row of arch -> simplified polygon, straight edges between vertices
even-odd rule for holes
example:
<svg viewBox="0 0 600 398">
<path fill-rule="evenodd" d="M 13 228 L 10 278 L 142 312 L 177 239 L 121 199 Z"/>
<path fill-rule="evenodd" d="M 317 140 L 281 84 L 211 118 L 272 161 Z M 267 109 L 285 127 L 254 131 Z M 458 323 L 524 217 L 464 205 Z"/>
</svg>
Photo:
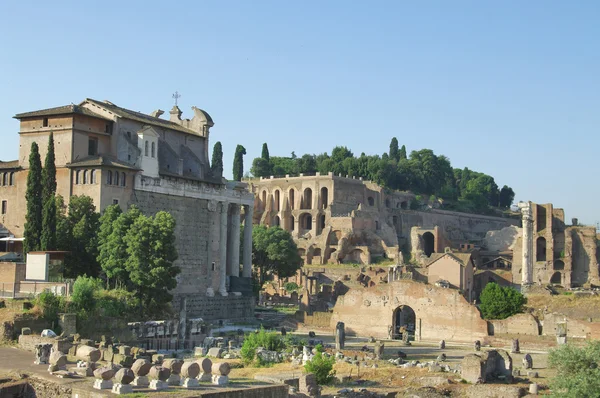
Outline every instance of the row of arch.
<svg viewBox="0 0 600 398">
<path fill-rule="evenodd" d="M 97 183 L 97 179 L 96 177 L 97 173 L 95 169 L 91 169 L 93 170 L 76 170 L 75 175 L 75 184 L 79 185 L 80 184 L 95 184 Z"/>
<path fill-rule="evenodd" d="M 405 210 L 409 208 L 409 202 L 407 201 L 398 201 L 396 204 L 396 208 Z M 372 196 L 368 196 L 367 201 L 368 205 L 372 207 L 375 206 L 375 200 Z M 385 198 L 385 204 L 386 208 L 391 208 L 391 202 L 389 198 Z"/>
<path fill-rule="evenodd" d="M 152 154 L 150 155 L 153 159 L 155 157 L 156 151 L 156 146 L 155 142 L 152 142 L 151 144 L 151 148 L 150 153 Z M 149 155 L 149 141 L 145 141 L 144 149 L 144 153 L 147 158 Z"/>
<path fill-rule="evenodd" d="M 313 218 L 310 213 L 302 213 L 299 217 L 299 228 L 302 230 L 312 230 Z M 320 215 L 318 228 L 322 230 L 325 228 L 326 222 L 326 215 Z M 296 218 L 292 215 L 290 215 L 288 221 L 289 219 L 289 230 L 294 232 Z M 280 217 L 277 214 L 273 219 L 272 225 L 282 227 L 282 222 Z"/>
<path fill-rule="evenodd" d="M 311 188 L 305 188 L 301 196 L 300 209 L 307 210 L 313 209 L 313 192 Z M 318 199 L 319 203 L 318 207 L 321 209 L 327 209 L 329 199 L 328 196 L 328 188 L 322 187 L 320 191 L 320 195 Z M 277 212 L 281 211 L 282 207 L 281 192 L 278 188 L 273 192 L 273 210 Z M 290 188 L 288 192 L 288 196 L 291 210 L 295 210 L 296 204 L 296 191 L 294 188 Z M 263 207 L 266 207 L 267 199 L 267 191 L 263 189 L 261 196 Z"/>
<path fill-rule="evenodd" d="M 0 184 L 3 186 L 14 186 L 15 184 L 15 173 L 13 172 L 4 172 L 1 177 L 2 177 L 0 180 Z"/>
</svg>

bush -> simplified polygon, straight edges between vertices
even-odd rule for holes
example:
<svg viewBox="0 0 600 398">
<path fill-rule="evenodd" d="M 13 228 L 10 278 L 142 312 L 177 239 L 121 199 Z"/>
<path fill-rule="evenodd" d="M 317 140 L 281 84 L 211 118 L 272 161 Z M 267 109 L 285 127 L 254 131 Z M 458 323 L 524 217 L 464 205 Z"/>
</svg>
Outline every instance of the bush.
<svg viewBox="0 0 600 398">
<path fill-rule="evenodd" d="M 582 347 L 576 347 L 569 344 L 549 351 L 549 365 L 557 370 L 556 376 L 551 380 L 550 385 L 553 396 L 580 398 L 593 397 L 597 397 L 600 390 L 600 369 L 598 366 L 598 359 L 600 356 L 600 341 L 588 341 L 586 345 Z"/>
<path fill-rule="evenodd" d="M 112 317 L 119 317 L 135 313 L 139 307 L 139 301 L 132 292 L 129 292 L 123 289 L 115 289 L 113 290 L 102 290 L 97 293 L 96 308 L 102 315 Z"/>
<path fill-rule="evenodd" d="M 267 350 L 272 351 L 278 351 L 284 349 L 285 345 L 280 335 L 275 332 L 267 332 L 262 328 L 256 333 L 251 333 L 246 336 L 240 352 L 241 358 L 245 364 L 249 364 L 255 360 L 256 349 L 259 347 L 263 347 Z"/>
<path fill-rule="evenodd" d="M 481 303 L 480 308 L 484 318 L 487 319 L 504 319 L 521 312 L 522 308 L 525 303 L 525 298 L 520 292 L 510 287 L 502 287 L 497 284 L 492 282 L 487 284 L 480 295 L 480 299 Z"/>
<path fill-rule="evenodd" d="M 101 280 L 91 277 L 89 277 L 85 276 L 79 276 L 74 283 L 73 288 L 73 292 L 71 296 L 71 301 L 78 310 L 85 312 L 91 312 L 95 309 L 96 303 L 95 296 L 102 288 L 102 284 Z"/>
<path fill-rule="evenodd" d="M 66 303 L 63 297 L 54 295 L 52 292 L 44 291 L 38 295 L 35 301 L 35 305 L 40 309 L 43 317 L 50 321 L 54 322 L 58 320 L 58 314 L 65 311 Z"/>
<path fill-rule="evenodd" d="M 297 283 L 293 282 L 287 282 L 289 283 L 285 283 L 284 287 L 286 291 L 286 292 L 291 293 L 298 290 L 299 289 L 299 285 Z"/>
<path fill-rule="evenodd" d="M 332 357 L 328 358 L 324 356 L 322 352 L 317 351 L 313 358 L 305 364 L 304 369 L 305 367 L 306 372 L 315 374 L 316 379 L 317 383 L 321 385 L 328 384 L 333 380 L 335 373 L 333 366 L 336 360 Z"/>
</svg>

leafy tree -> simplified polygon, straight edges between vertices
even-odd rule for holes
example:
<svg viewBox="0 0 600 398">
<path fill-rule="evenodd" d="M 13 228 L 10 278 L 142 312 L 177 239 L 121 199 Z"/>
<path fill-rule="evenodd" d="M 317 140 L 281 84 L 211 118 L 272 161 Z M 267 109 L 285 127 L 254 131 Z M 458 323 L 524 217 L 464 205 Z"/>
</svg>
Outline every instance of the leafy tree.
<svg viewBox="0 0 600 398">
<path fill-rule="evenodd" d="M 55 155 L 53 133 L 51 132 L 49 136 L 48 147 L 47 153 L 45 158 L 44 167 L 42 171 L 42 187 L 43 203 L 45 204 L 48 199 L 55 194 L 56 190 L 56 176 Z"/>
<path fill-rule="evenodd" d="M 297 168 L 297 172 L 300 173 L 311 174 L 317 172 L 317 166 L 316 157 L 313 155 L 306 154 L 301 157 L 296 159 Z"/>
<path fill-rule="evenodd" d="M 33 141 L 31 148 L 29 159 L 29 171 L 27 177 L 26 200 L 27 204 L 26 221 L 24 227 L 24 253 L 41 249 L 42 213 L 43 204 L 42 199 L 42 194 L 43 190 L 42 183 L 42 170 L 39 149 L 37 143 Z"/>
<path fill-rule="evenodd" d="M 275 274 L 281 279 L 293 276 L 302 265 L 302 260 L 298 253 L 297 247 L 292 238 L 289 232 L 284 230 L 279 227 L 267 227 L 263 225 L 257 225 L 253 227 L 253 265 L 259 269 L 259 283 L 262 288 L 267 274 Z"/>
<path fill-rule="evenodd" d="M 211 165 L 211 169 L 213 176 L 217 177 L 221 177 L 223 173 L 223 156 L 222 145 L 220 141 L 217 141 L 214 146 L 213 149 Z"/>
<path fill-rule="evenodd" d="M 480 308 L 484 318 L 487 319 L 504 319 L 521 312 L 522 308 L 525 303 L 525 298 L 520 292 L 510 287 L 502 287 L 495 283 L 491 282 L 486 285 L 480 296 Z"/>
<path fill-rule="evenodd" d="M 69 225 L 68 219 L 66 215 L 66 206 L 64 202 L 64 198 L 60 195 L 55 195 L 56 215 L 56 246 L 57 250 L 70 250 L 71 246 L 71 231 Z"/>
<path fill-rule="evenodd" d="M 252 164 L 251 171 L 252 175 L 256 177 L 267 177 L 271 175 L 272 169 L 267 143 L 263 143 L 262 152 L 262 157 L 254 159 Z"/>
<path fill-rule="evenodd" d="M 504 208 L 509 208 L 512 204 L 514 200 L 515 193 L 514 192 L 511 188 L 506 185 L 504 185 L 500 191 L 499 196 L 499 207 Z"/>
<path fill-rule="evenodd" d="M 119 205 L 111 205 L 105 209 L 99 220 L 100 224 L 98 235 L 98 253 L 97 260 L 106 277 L 107 289 L 110 285 L 110 279 L 115 278 L 119 272 L 115 272 L 115 268 L 123 269 L 124 263 L 126 259 L 126 254 L 125 250 L 119 250 L 114 247 L 112 238 L 119 238 L 122 244 L 122 235 L 116 236 L 113 235 L 114 228 L 113 224 L 119 217 L 123 213 Z M 116 280 L 115 285 L 116 288 Z"/>
<path fill-rule="evenodd" d="M 175 246 L 175 220 L 168 212 L 160 211 L 153 218 L 142 215 L 137 217 L 125 235 L 124 240 L 128 257 L 125 263 L 125 268 L 128 273 L 131 285 L 142 305 L 141 311 L 144 315 L 157 314 L 164 308 L 164 304 L 172 301 L 172 296 L 168 291 L 175 288 L 177 284 L 175 277 L 179 274 L 180 269 L 172 264 L 177 258 Z"/>
<path fill-rule="evenodd" d="M 73 292 L 71 296 L 71 300 L 78 310 L 86 312 L 91 312 L 95 306 L 95 295 L 102 287 L 102 280 L 92 277 L 88 277 L 85 275 L 78 276 L 73 285 Z"/>
<path fill-rule="evenodd" d="M 99 217 L 92 199 L 88 196 L 83 195 L 79 196 L 76 195 L 71 197 L 68 209 L 67 223 L 68 233 L 70 239 L 69 246 L 70 253 L 65 257 L 65 272 L 66 276 L 74 278 L 85 274 L 94 277 L 98 276 L 100 268 L 97 262 L 97 233 L 99 226 Z"/>
<path fill-rule="evenodd" d="M 247 153 L 243 146 L 238 144 L 236 148 L 234 156 L 233 169 L 233 179 L 236 181 L 241 181 L 243 174 L 243 156 Z"/>
<path fill-rule="evenodd" d="M 600 368 L 598 363 L 600 355 L 600 341 L 595 340 L 591 341 L 587 341 L 584 346 L 575 346 L 571 344 L 562 345 L 555 349 L 550 350 L 548 360 L 549 366 L 556 369 L 557 373 L 555 377 L 551 379 L 550 385 L 552 396 L 571 398 L 577 398 L 598 397 L 600 389 Z"/>
<path fill-rule="evenodd" d="M 407 152 L 405 144 L 404 146 L 403 144 L 399 151 L 399 159 L 407 159 Z"/>
<path fill-rule="evenodd" d="M 307 361 L 304 367 L 307 373 L 313 373 L 315 376 L 317 384 L 323 385 L 328 384 L 332 382 L 335 376 L 335 371 L 333 370 L 333 366 L 335 362 L 335 357 L 325 357 L 322 352 L 318 351 L 316 353 L 310 361 Z"/>
<path fill-rule="evenodd" d="M 48 198 L 44 204 L 43 209 L 42 229 L 40 247 L 41 245 L 41 250 L 56 250 L 57 246 L 57 238 L 56 234 L 57 226 L 57 216 L 56 199 L 54 195 L 53 195 Z"/>
<path fill-rule="evenodd" d="M 393 137 L 390 144 L 389 151 L 389 158 L 398 161 L 400 160 L 400 154 L 398 141 L 396 137 Z"/>
</svg>

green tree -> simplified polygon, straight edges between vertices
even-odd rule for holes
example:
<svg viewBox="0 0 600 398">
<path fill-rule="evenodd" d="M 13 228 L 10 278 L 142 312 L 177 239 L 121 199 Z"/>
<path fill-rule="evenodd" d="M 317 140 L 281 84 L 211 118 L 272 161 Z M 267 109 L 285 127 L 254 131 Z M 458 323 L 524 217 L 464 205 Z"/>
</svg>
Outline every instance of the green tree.
<svg viewBox="0 0 600 398">
<path fill-rule="evenodd" d="M 73 292 L 71 296 L 71 302 L 76 306 L 77 310 L 85 312 L 91 312 L 94 310 L 96 303 L 95 297 L 102 287 L 102 280 L 92 277 L 88 277 L 85 275 L 78 276 L 73 285 Z"/>
<path fill-rule="evenodd" d="M 407 159 L 407 152 L 405 144 L 404 146 L 403 144 L 399 151 L 399 159 Z"/>
<path fill-rule="evenodd" d="M 53 133 L 51 132 L 49 136 L 47 153 L 45 158 L 44 167 L 42 171 L 42 187 L 43 203 L 45 204 L 50 197 L 55 195 L 57 185 L 56 180 L 55 152 L 54 145 Z"/>
<path fill-rule="evenodd" d="M 125 266 L 129 276 L 131 286 L 140 300 L 142 307 L 141 311 L 143 315 L 158 314 L 164 309 L 164 305 L 172 300 L 172 296 L 168 291 L 175 288 L 177 284 L 175 277 L 179 274 L 180 269 L 172 264 L 177 258 L 175 246 L 175 220 L 168 212 L 160 211 L 153 218 L 142 215 L 137 217 L 125 235 L 124 239 L 128 256 Z"/>
<path fill-rule="evenodd" d="M 98 232 L 98 253 L 97 260 L 106 277 L 107 288 L 109 288 L 111 279 L 116 277 L 114 269 L 124 267 L 124 263 L 126 259 L 126 252 L 124 256 L 123 251 L 119 251 L 114 248 L 112 244 L 113 233 L 114 229 L 113 224 L 119 217 L 123 213 L 119 205 L 111 205 L 106 208 L 99 219 L 100 226 Z M 120 240 L 122 241 L 122 236 L 120 236 Z M 116 289 L 116 280 L 115 287 Z"/>
<path fill-rule="evenodd" d="M 29 159 L 29 169 L 27 177 L 26 200 L 27 204 L 26 219 L 24 226 L 24 253 L 41 249 L 42 213 L 43 204 L 42 197 L 43 190 L 42 183 L 42 170 L 39 149 L 37 143 L 33 141 L 31 148 Z"/>
<path fill-rule="evenodd" d="M 70 239 L 69 248 L 70 253 L 65 257 L 65 275 L 72 278 L 85 274 L 94 277 L 99 275 L 100 268 L 97 261 L 97 233 L 99 226 L 99 217 L 92 199 L 88 196 L 83 195 L 79 196 L 76 195 L 71 197 L 68 209 L 67 223 L 68 233 Z"/>
<path fill-rule="evenodd" d="M 55 195 L 56 215 L 56 246 L 57 250 L 61 250 L 66 251 L 70 250 L 71 244 L 71 231 L 69 225 L 68 219 L 66 215 L 66 206 L 64 202 L 64 198 L 60 195 Z"/>
<path fill-rule="evenodd" d="M 267 227 L 263 225 L 257 225 L 253 227 L 253 265 L 258 268 L 259 280 L 261 288 L 268 274 L 275 274 L 281 279 L 293 276 L 302 265 L 302 260 L 298 253 L 298 249 L 289 232 L 284 230 L 279 227 Z"/>
<path fill-rule="evenodd" d="M 261 158 L 265 159 L 267 162 L 271 159 L 270 158 L 268 147 L 266 142 L 264 143 L 263 144 L 262 149 Z"/>
<path fill-rule="evenodd" d="M 515 193 L 514 192 L 511 188 L 506 185 L 504 185 L 500 191 L 499 196 L 499 207 L 504 208 L 509 208 L 512 204 L 514 200 Z"/>
<path fill-rule="evenodd" d="M 54 195 L 53 195 L 48 198 L 44 204 L 43 209 L 42 229 L 40 247 L 41 245 L 41 250 L 56 250 L 57 246 L 57 238 L 56 234 L 57 226 L 57 216 L 56 199 Z"/>
<path fill-rule="evenodd" d="M 393 137 L 390 144 L 389 151 L 389 155 L 390 159 L 398 161 L 400 160 L 400 154 L 398 141 L 396 137 Z"/>
<path fill-rule="evenodd" d="M 220 141 L 217 141 L 214 146 L 213 149 L 211 165 L 211 171 L 214 177 L 221 177 L 223 174 L 223 156 L 222 145 Z"/>
<path fill-rule="evenodd" d="M 233 167 L 233 180 L 237 181 L 241 181 L 243 174 L 243 157 L 246 153 L 245 148 L 241 145 L 237 145 L 234 156 Z"/>
<path fill-rule="evenodd" d="M 575 346 L 571 344 L 562 345 L 555 349 L 550 350 L 548 360 L 549 366 L 556 369 L 557 373 L 555 377 L 550 380 L 551 395 L 556 397 L 577 398 L 590 398 L 599 396 L 600 386 L 600 368 L 598 363 L 600 356 L 600 341 L 595 340 L 591 341 L 587 341 L 584 346 Z"/>
<path fill-rule="evenodd" d="M 491 282 L 486 285 L 480 296 L 480 309 L 484 318 L 487 319 L 504 319 L 521 312 L 522 308 L 525 303 L 525 298 L 520 292 L 510 287 L 502 287 L 495 283 Z"/>
<path fill-rule="evenodd" d="M 335 357 L 325 357 L 321 351 L 317 351 L 311 360 L 307 361 L 304 367 L 307 373 L 313 373 L 315 376 L 317 384 L 323 385 L 328 384 L 332 382 L 335 376 L 335 371 L 333 370 L 333 366 L 335 362 Z"/>
</svg>

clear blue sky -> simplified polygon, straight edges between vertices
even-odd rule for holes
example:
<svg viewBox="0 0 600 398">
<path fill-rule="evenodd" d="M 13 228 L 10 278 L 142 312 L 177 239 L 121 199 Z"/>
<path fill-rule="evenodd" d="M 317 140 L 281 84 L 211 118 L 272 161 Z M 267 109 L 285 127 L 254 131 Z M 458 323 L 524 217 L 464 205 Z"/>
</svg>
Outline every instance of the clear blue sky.
<svg viewBox="0 0 600 398">
<path fill-rule="evenodd" d="M 518 200 L 530 200 L 565 208 L 568 219 L 578 216 L 585 223 L 600 221 L 597 205 L 600 188 L 596 181 L 596 158 L 600 141 L 600 1 L 425 1 L 253 1 L 169 2 L 163 1 L 44 2 L 8 1 L 0 3 L 0 129 L 2 136 L 0 160 L 16 159 L 18 148 L 18 122 L 11 118 L 15 113 L 79 102 L 88 97 L 108 100 L 125 107 L 147 113 L 158 108 L 168 111 L 173 104 L 171 96 L 177 89 L 181 94 L 180 107 L 189 118 L 193 104 L 209 112 L 215 121 L 210 142 L 223 141 L 226 173 L 229 177 L 236 143 L 247 147 L 246 171 L 266 141 L 272 155 L 330 152 L 335 145 L 346 145 L 356 154 L 385 152 L 393 135 L 410 150 L 428 148 L 449 157 L 454 167 L 466 167 L 493 175 L 499 185 L 512 185 Z"/>
</svg>

